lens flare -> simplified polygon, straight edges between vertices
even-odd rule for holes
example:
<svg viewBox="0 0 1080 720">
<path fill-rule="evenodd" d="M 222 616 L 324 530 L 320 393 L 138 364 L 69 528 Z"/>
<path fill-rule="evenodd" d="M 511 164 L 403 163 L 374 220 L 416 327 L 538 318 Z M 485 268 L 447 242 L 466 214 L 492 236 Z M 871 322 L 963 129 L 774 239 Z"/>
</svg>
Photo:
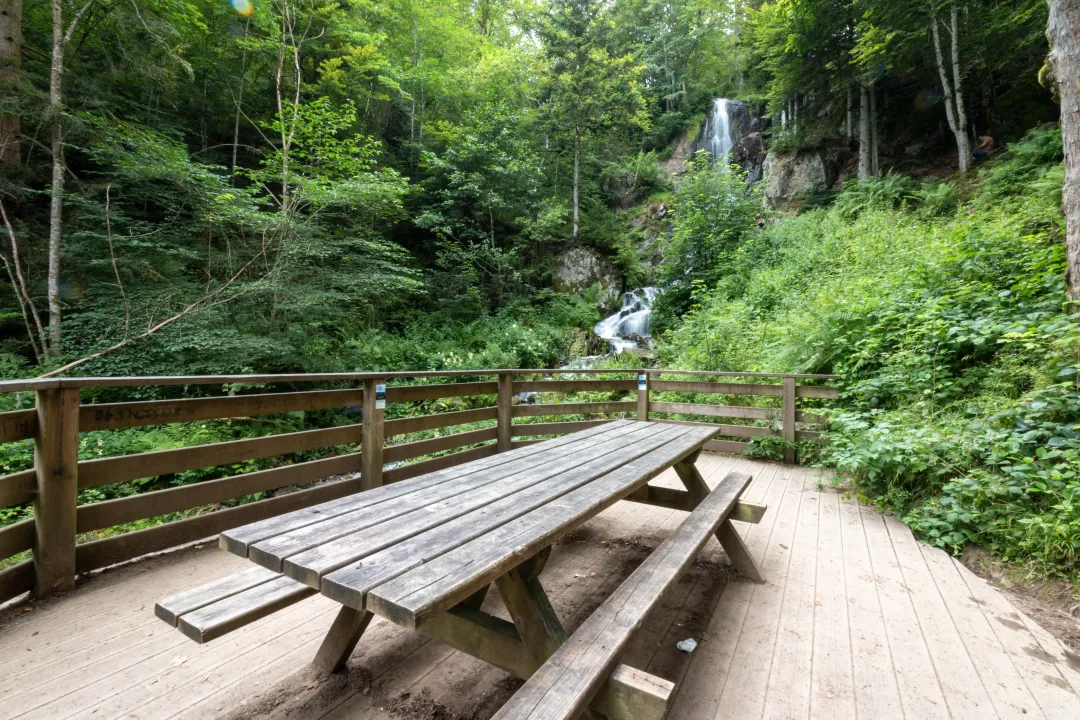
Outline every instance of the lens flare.
<svg viewBox="0 0 1080 720">
<path fill-rule="evenodd" d="M 250 16 L 254 10 L 254 4 L 253 0 L 229 0 L 230 3 L 240 16 Z"/>
</svg>

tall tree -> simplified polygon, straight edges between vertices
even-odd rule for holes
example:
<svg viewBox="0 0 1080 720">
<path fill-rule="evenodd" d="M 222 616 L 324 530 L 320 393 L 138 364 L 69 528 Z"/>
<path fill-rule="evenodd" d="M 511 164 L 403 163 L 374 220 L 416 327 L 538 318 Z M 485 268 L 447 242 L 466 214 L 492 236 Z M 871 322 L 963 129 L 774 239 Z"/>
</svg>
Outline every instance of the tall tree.
<svg viewBox="0 0 1080 720">
<path fill-rule="evenodd" d="M 22 0 L 0 0 L 0 86 L 9 88 L 5 95 L 9 98 L 17 98 L 18 94 L 10 89 L 18 83 L 21 63 L 22 41 Z M 20 117 L 17 107 L 0 112 L 0 164 L 9 165 L 18 165 L 20 161 L 20 143 L 21 126 Z"/>
<path fill-rule="evenodd" d="M 629 53 L 617 57 L 611 53 L 606 36 L 608 25 L 604 16 L 606 6 L 599 0 L 554 0 L 541 26 L 541 35 L 549 67 L 546 83 L 545 111 L 552 134 L 570 134 L 573 150 L 573 239 L 580 240 L 580 172 L 583 138 L 624 129 L 648 129 L 649 122 L 640 79 L 643 69 Z"/>
<path fill-rule="evenodd" d="M 958 153 L 958 164 L 960 172 L 965 172 L 970 165 L 971 151 L 968 120 L 964 102 L 960 59 L 958 9 L 956 2 L 951 2 L 949 8 L 949 24 L 945 26 L 949 34 L 950 59 L 947 64 L 942 48 L 939 25 L 944 25 L 944 21 L 939 18 L 938 9 L 932 5 L 930 11 L 930 25 L 936 63 L 941 81 L 948 124 L 955 137 Z M 952 77 L 950 82 L 950 68 Z"/>
<path fill-rule="evenodd" d="M 1057 84 L 1066 173 L 1063 194 L 1063 210 L 1066 219 L 1067 283 L 1069 299 L 1075 303 L 1080 301 L 1080 0 L 1049 0 L 1049 14 L 1047 34 L 1050 44 L 1049 65 Z"/>
</svg>

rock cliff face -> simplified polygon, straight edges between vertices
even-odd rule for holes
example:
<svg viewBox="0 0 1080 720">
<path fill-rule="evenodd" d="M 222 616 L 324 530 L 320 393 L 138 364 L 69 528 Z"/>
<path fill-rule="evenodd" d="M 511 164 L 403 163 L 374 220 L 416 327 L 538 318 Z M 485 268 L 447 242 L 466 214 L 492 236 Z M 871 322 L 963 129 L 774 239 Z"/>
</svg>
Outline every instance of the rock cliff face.
<svg viewBox="0 0 1080 720">
<path fill-rule="evenodd" d="M 565 252 L 558 258 L 553 278 L 555 289 L 562 292 L 579 294 L 596 284 L 603 290 L 597 305 L 602 309 L 608 310 L 619 305 L 623 290 L 623 282 L 610 262 L 594 249 L 583 247 L 575 247 Z"/>
<path fill-rule="evenodd" d="M 737 141 L 731 150 L 729 162 L 739 165 L 742 169 L 748 173 L 747 182 L 752 183 L 762 180 L 767 150 L 765 139 L 762 133 L 758 131 L 747 134 Z"/>
<path fill-rule="evenodd" d="M 764 159 L 763 174 L 765 203 L 771 208 L 776 208 L 806 194 L 831 188 L 839 177 L 839 157 L 837 153 L 825 150 L 801 150 L 803 151 L 781 152 L 769 151 Z"/>
</svg>

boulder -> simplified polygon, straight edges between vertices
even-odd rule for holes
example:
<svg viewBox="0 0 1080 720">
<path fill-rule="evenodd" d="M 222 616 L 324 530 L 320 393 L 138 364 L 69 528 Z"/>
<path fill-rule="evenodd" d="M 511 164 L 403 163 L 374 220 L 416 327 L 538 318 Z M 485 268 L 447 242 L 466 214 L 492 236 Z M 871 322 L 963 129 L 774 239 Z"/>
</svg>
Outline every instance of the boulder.
<svg viewBox="0 0 1080 720">
<path fill-rule="evenodd" d="M 610 261 L 594 249 L 580 246 L 569 249 L 557 258 L 553 279 L 555 289 L 561 292 L 580 294 L 597 284 L 602 292 L 597 304 L 602 309 L 610 309 L 617 306 L 621 300 L 623 283 Z"/>
<path fill-rule="evenodd" d="M 788 152 L 768 151 L 763 166 L 764 194 L 766 205 L 771 208 L 777 208 L 803 195 L 831 188 L 838 178 L 839 166 L 835 154 L 820 150 L 801 150 Z"/>
</svg>

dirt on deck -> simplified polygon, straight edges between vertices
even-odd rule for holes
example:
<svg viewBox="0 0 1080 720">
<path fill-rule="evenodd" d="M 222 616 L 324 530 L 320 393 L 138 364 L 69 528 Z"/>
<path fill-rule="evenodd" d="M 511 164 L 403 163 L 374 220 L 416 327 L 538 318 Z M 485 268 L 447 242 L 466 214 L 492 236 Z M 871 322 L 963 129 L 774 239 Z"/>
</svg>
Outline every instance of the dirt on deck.
<svg viewBox="0 0 1080 720">
<path fill-rule="evenodd" d="M 1053 635 L 1072 652 L 1070 658 L 1076 668 L 1080 670 L 1080 590 L 1072 583 L 1062 580 L 1034 580 L 1023 567 L 1002 562 L 987 551 L 976 547 L 968 547 L 960 557 L 964 565 L 1007 595 L 1015 605 Z"/>
<path fill-rule="evenodd" d="M 433 668 L 417 668 L 417 677 L 411 682 L 402 682 L 412 671 L 394 672 L 380 662 L 387 648 L 372 649 L 374 657 L 365 652 L 363 638 L 346 671 L 327 677 L 311 667 L 298 671 L 274 689 L 246 702 L 223 717 L 229 720 L 323 718 L 394 718 L 398 720 L 484 720 L 491 717 L 522 684 L 521 680 L 458 652 L 452 653 Z M 638 537 L 628 541 L 607 538 L 587 526 L 558 541 L 541 581 L 569 633 L 582 623 L 661 541 L 659 537 Z M 666 678 L 682 678 L 691 658 L 675 648 L 676 641 L 689 637 L 701 639 L 713 610 L 733 572 L 728 566 L 700 558 L 694 563 L 634 637 L 624 659 L 636 666 Z M 508 617 L 497 591 L 491 590 L 483 610 L 502 617 Z M 414 645 L 425 641 L 412 633 L 396 638 L 398 644 Z M 414 654 L 391 653 L 400 665 L 408 664 Z M 559 556 L 573 558 L 558 563 Z"/>
</svg>

